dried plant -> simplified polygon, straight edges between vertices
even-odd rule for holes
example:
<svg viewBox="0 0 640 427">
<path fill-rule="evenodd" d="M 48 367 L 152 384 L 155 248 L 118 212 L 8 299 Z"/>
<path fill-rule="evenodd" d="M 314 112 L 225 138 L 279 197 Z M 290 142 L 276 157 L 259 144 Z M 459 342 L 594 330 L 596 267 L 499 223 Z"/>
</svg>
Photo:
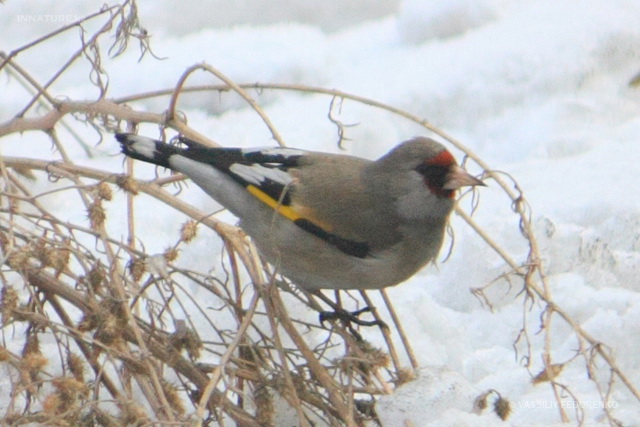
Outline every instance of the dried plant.
<svg viewBox="0 0 640 427">
<path fill-rule="evenodd" d="M 0 157 L 0 189 L 1 305 L 3 344 L 0 348 L 0 362 L 9 373 L 3 398 L 9 399 L 2 421 L 8 424 L 42 423 L 60 425 L 145 425 L 164 423 L 191 425 L 229 424 L 229 419 L 242 426 L 275 426 L 277 408 L 287 407 L 297 414 L 300 425 L 357 426 L 376 419 L 374 397 L 392 392 L 397 385 L 410 381 L 418 362 L 386 291 L 379 291 L 384 311 L 372 310 L 376 319 L 385 318 L 391 328 L 380 328 L 386 348 L 377 348 L 362 339 L 358 332 L 336 321 L 324 328 L 299 307 L 320 308 L 317 298 L 285 282 L 270 265 L 266 266 L 241 230 L 187 204 L 165 188 L 185 179 L 178 175 L 136 180 L 132 163 L 126 162 L 127 174 L 80 165 L 66 154 L 71 143 L 90 144 L 79 136 L 75 143 L 57 136 L 62 127 L 72 135 L 75 126 L 91 126 L 101 135 L 151 122 L 207 144 L 214 144 L 185 123 L 177 110 L 180 94 L 196 92 L 234 92 L 254 110 L 280 145 L 286 142 L 249 92 L 252 88 L 261 91 L 290 91 L 327 96 L 328 119 L 337 127 L 339 145 L 345 141 L 348 127 L 337 118 L 336 103 L 361 103 L 417 124 L 445 139 L 466 155 L 466 161 L 503 190 L 517 218 L 530 253 L 518 262 L 483 230 L 462 207 L 455 210 L 505 262 L 510 271 L 475 292 L 490 308 L 491 300 L 484 292 L 492 286 L 520 285 L 524 316 L 540 315 L 540 330 L 532 332 L 525 322 L 515 345 L 531 371 L 535 357 L 542 357 L 544 370 L 531 373 L 534 383 L 550 384 L 559 401 L 571 391 L 557 379 L 564 366 L 581 360 L 604 401 L 616 387 L 624 387 L 640 401 L 640 395 L 604 345 L 591 337 L 552 299 L 531 222 L 531 211 L 517 184 L 508 175 L 495 172 L 464 145 L 421 118 L 379 102 L 335 90 L 283 84 L 238 84 L 210 65 L 200 64 L 187 68 L 175 88 L 109 99 L 101 42 L 116 37 L 107 55 L 120 55 L 136 39 L 143 55 L 151 52 L 148 37 L 137 18 L 134 0 L 103 9 L 0 57 L 0 71 L 34 94 L 10 121 L 0 124 L 0 138 L 27 132 L 43 132 L 51 139 L 57 159 Z M 159 255 L 137 247 L 145 241 L 135 230 L 146 214 L 133 203 L 139 197 L 150 197 L 162 203 L 165 214 L 185 217 L 176 242 Z M 79 27 L 83 30 L 78 50 L 44 84 L 19 65 L 16 57 Z M 90 78 L 100 94 L 94 101 L 61 99 L 50 94 L 50 86 L 79 63 L 90 64 Z M 185 268 L 180 251 L 201 235 L 221 242 L 220 262 L 224 270 L 211 275 L 207 265 L 198 270 Z M 573 360 L 554 360 L 550 337 L 555 321 L 571 327 L 580 345 Z M 160 97 L 168 98 L 167 112 L 149 113 L 128 107 L 131 102 Z M 485 409 L 488 394 L 495 393 L 494 412 L 503 419 L 512 411 L 508 400 L 492 390 L 478 400 L 478 409 Z M 185 84 L 193 72 L 203 70 L 222 82 L 218 85 L 190 87 Z M 110 231 L 108 223 L 115 212 L 126 212 L 127 241 Z M 374 306 L 367 292 L 352 293 L 348 305 Z M 64 210 L 49 206 L 50 195 L 68 200 Z M 540 331 L 546 338 L 541 349 L 530 337 Z M 86 34 L 85 25 L 101 22 L 97 30 Z M 573 419 L 559 406 L 562 421 Z M 603 364 L 609 370 L 608 378 L 601 378 Z M 603 409 L 613 425 L 615 420 L 607 408 Z"/>
</svg>

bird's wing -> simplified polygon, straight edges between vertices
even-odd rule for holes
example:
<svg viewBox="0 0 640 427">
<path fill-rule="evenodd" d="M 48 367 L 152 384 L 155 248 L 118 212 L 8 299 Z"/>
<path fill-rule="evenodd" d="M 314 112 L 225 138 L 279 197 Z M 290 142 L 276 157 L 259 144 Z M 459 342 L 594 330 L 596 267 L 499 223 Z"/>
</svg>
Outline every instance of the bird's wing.
<svg viewBox="0 0 640 427">
<path fill-rule="evenodd" d="M 370 255 L 369 243 L 344 238 L 330 231 L 330 227 L 316 220 L 313 216 L 313 210 L 293 201 L 292 195 L 295 190 L 295 180 L 294 171 L 298 168 L 305 167 L 303 158 L 308 152 L 298 149 L 278 147 L 254 148 L 250 149 L 232 148 L 213 148 L 204 146 L 181 136 L 180 141 L 189 147 L 181 154 L 193 160 L 208 164 L 225 173 L 252 195 L 304 230 L 336 247 L 346 254 L 361 258 Z"/>
</svg>

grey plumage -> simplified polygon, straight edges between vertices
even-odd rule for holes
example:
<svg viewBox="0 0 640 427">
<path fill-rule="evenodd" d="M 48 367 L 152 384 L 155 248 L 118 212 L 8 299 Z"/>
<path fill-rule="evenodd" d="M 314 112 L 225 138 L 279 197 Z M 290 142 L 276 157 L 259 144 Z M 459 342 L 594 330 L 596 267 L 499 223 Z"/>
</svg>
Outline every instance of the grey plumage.
<svg viewBox="0 0 640 427">
<path fill-rule="evenodd" d="M 418 137 L 402 143 L 376 161 L 347 156 L 288 149 L 246 150 L 204 147 L 190 140 L 187 148 L 181 148 L 131 134 L 117 134 L 124 153 L 134 158 L 167 167 L 185 174 L 212 197 L 239 217 L 241 227 L 249 234 L 268 261 L 279 268 L 281 273 L 299 285 L 308 289 L 370 289 L 391 286 L 405 280 L 436 256 L 440 248 L 449 215 L 453 207 L 453 190 L 462 185 L 481 185 L 480 181 L 463 172 L 442 145 L 431 139 Z M 287 212 L 278 212 L 255 196 L 256 191 L 282 202 L 282 191 L 286 191 L 286 200 L 280 208 Z M 453 182 L 454 189 L 442 188 Z"/>
</svg>

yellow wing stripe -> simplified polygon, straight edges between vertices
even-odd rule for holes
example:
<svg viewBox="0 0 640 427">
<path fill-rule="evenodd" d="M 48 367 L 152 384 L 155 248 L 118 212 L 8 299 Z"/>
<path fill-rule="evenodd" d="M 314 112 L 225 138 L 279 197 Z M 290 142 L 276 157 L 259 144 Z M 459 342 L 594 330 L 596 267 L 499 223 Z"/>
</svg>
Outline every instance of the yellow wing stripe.
<svg viewBox="0 0 640 427">
<path fill-rule="evenodd" d="M 261 190 L 257 187 L 253 185 L 248 185 L 246 188 L 248 192 L 289 220 L 294 221 L 304 218 L 299 214 L 292 208 L 288 206 L 283 205 L 273 198 Z"/>
<path fill-rule="evenodd" d="M 349 255 L 361 258 L 368 256 L 370 252 L 369 245 L 365 242 L 357 242 L 342 238 L 328 232 L 329 228 L 323 228 L 319 222 L 306 218 L 302 215 L 293 207 L 284 205 L 257 187 L 249 184 L 245 187 L 248 192 L 284 217 L 294 222 L 296 225 L 335 246 L 341 251 Z"/>
</svg>

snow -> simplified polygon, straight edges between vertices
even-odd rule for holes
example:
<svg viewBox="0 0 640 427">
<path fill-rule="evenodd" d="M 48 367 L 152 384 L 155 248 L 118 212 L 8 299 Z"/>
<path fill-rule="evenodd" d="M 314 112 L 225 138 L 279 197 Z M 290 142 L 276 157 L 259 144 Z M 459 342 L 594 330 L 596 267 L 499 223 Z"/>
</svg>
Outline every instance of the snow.
<svg viewBox="0 0 640 427">
<path fill-rule="evenodd" d="M 640 3 L 636 0 L 544 0 L 533 2 L 512 0 L 392 1 L 355 1 L 295 2 L 286 0 L 250 2 L 183 2 L 177 15 L 172 1 L 140 3 L 140 19 L 152 36 L 152 46 L 160 61 L 147 56 L 139 62 L 135 47 L 107 64 L 110 97 L 174 86 L 187 67 L 205 61 L 238 82 L 296 83 L 337 89 L 378 100 L 425 118 L 468 146 L 494 169 L 507 172 L 518 181 L 529 203 L 551 290 L 556 303 L 590 334 L 607 345 L 631 380 L 640 383 L 638 340 L 640 333 L 640 143 L 640 89 L 627 86 L 640 69 Z M 500 422 L 494 413 L 473 411 L 473 398 L 492 388 L 513 403 L 508 425 L 546 425 L 560 421 L 549 386 L 530 383 L 543 361 L 533 360 L 530 374 L 512 348 L 524 318 L 533 331 L 539 319 L 533 310 L 528 316 L 517 290 L 501 286 L 487 291 L 495 309 L 492 313 L 469 290 L 486 285 L 506 270 L 501 260 L 454 214 L 455 243 L 451 257 L 389 291 L 422 366 L 418 379 L 379 401 L 384 426 L 400 426 L 405 418 L 415 425 L 494 425 Z M 193 128 L 224 145 L 248 147 L 273 144 L 269 131 L 241 101 L 230 96 L 183 96 L 180 106 Z M 326 119 L 328 98 L 275 92 L 255 95 L 289 145 L 305 149 L 338 152 L 335 127 Z M 348 126 L 347 153 L 374 159 L 399 142 L 425 130 L 388 114 L 344 100 L 339 119 Z M 480 208 L 474 217 L 503 247 L 523 258 L 526 254 L 509 202 L 492 181 L 480 191 Z M 51 2 L 33 0 L 27 3 L 9 2 L 1 6 L 0 41 L 7 52 L 57 27 L 57 22 L 20 22 L 18 16 L 43 16 Z M 76 46 L 77 37 L 69 37 L 47 57 L 17 56 L 21 64 L 45 79 Z M 88 84 L 84 72 L 56 83 L 52 93 L 80 100 L 98 97 L 95 88 Z M 563 384 L 575 384 L 575 392 L 588 403 L 600 401 L 582 366 L 570 365 L 558 378 Z M 85 164 L 103 164 L 120 172 L 116 141 L 106 140 L 87 158 L 80 146 L 72 154 Z M 610 398 L 617 406 L 613 413 L 625 426 L 638 422 L 640 406 L 619 384 Z M 574 357 L 578 342 L 568 328 L 555 321 L 552 337 L 555 359 L 562 361 Z M 157 218 L 148 228 L 146 247 L 161 249 L 177 231 L 168 226 L 168 218 Z M 52 148 L 45 138 L 33 136 L 28 146 L 1 146 L 4 155 L 36 156 Z M 0 106 L 0 123 L 9 120 L 26 95 L 10 86 Z M 600 409 L 585 409 L 586 425 L 607 424 Z M 202 194 L 184 195 L 188 202 L 210 210 L 216 205 Z M 134 103 L 134 107 L 160 112 L 167 108 L 164 99 Z M 60 5 L 63 14 L 84 14 L 94 9 L 72 3 Z M 206 251 L 195 243 L 191 263 L 211 263 Z M 197 72 L 189 84 L 218 84 L 208 73 Z M 157 127 L 143 126 L 141 134 L 157 137 Z"/>
</svg>

